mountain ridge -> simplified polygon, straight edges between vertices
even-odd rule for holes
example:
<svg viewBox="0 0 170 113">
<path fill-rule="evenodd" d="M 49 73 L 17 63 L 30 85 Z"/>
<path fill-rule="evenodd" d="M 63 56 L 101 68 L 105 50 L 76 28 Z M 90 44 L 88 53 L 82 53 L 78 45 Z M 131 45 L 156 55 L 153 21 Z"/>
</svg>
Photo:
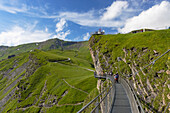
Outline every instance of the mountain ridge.
<svg viewBox="0 0 170 113">
<path fill-rule="evenodd" d="M 75 41 L 67 41 L 61 40 L 57 38 L 53 38 L 55 39 L 51 39 L 41 42 L 39 42 L 24 44 L 16 46 L 0 46 L 0 60 L 7 58 L 10 55 L 12 55 L 21 53 L 31 51 L 35 49 L 45 50 L 44 51 L 55 49 L 64 50 L 74 49 L 72 50 L 78 50 L 84 42 L 88 43 L 86 42 L 88 41 L 73 42 Z"/>
</svg>

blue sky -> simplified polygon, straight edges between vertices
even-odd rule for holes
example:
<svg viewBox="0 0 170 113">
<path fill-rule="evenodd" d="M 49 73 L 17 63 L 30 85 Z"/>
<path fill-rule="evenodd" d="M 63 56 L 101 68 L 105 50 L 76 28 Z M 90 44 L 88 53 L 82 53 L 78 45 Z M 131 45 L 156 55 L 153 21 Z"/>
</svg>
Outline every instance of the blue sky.
<svg viewBox="0 0 170 113">
<path fill-rule="evenodd" d="M 11 46 L 15 46 L 21 44 L 27 43 L 44 41 L 48 39 L 57 38 L 64 40 L 71 41 L 82 41 L 90 39 L 90 33 L 96 31 L 101 28 L 108 34 L 127 33 L 133 30 L 142 28 L 161 29 L 167 29 L 170 25 L 170 0 L 0 0 L 0 45 Z"/>
</svg>

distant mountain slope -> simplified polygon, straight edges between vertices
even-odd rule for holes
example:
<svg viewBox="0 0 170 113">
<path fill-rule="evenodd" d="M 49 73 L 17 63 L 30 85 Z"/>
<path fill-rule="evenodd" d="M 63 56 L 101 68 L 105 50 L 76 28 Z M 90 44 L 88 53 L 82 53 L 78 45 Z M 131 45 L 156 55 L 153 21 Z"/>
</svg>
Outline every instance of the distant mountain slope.
<svg viewBox="0 0 170 113">
<path fill-rule="evenodd" d="M 64 50 L 78 50 L 81 46 L 85 46 L 89 43 L 85 42 L 76 42 L 66 41 L 60 40 L 56 38 L 57 39 L 51 39 L 44 42 L 39 42 L 35 43 L 25 44 L 22 45 L 9 47 L 5 46 L 0 46 L 0 60 L 2 59 L 6 59 L 9 55 L 13 55 L 25 52 L 31 51 L 35 49 L 45 50 L 44 51 L 55 49 Z"/>
<path fill-rule="evenodd" d="M 12 113 L 16 113 L 20 112 L 24 113 L 33 112 L 43 112 L 50 113 L 55 112 L 60 113 L 77 112 L 82 106 L 85 99 L 96 86 L 96 80 L 93 75 L 93 71 L 88 70 L 90 69 L 93 70 L 92 62 L 88 48 L 88 42 L 65 42 L 57 39 L 53 39 L 45 42 L 29 44 L 22 45 L 15 47 L 3 47 L 4 56 L 0 58 L 6 58 L 6 59 L 0 61 L 0 112 L 5 113 L 7 112 Z M 8 59 L 5 57 L 13 54 L 17 55 Z"/>
<path fill-rule="evenodd" d="M 170 49 L 170 29 L 166 30 L 163 30 L 132 34 L 128 34 L 106 35 L 94 35 L 91 37 L 89 42 L 90 46 L 90 51 L 93 59 L 94 65 L 98 75 L 107 72 L 107 73 L 111 72 L 116 73 L 118 72 L 121 76 L 129 80 L 132 85 L 135 89 L 141 101 L 146 112 L 163 112 L 168 104 L 170 97 L 169 93 L 170 89 L 169 85 L 170 83 L 169 77 L 170 79 L 170 58 L 169 56 L 170 52 L 166 54 L 154 63 L 154 65 L 150 65 L 145 69 L 141 71 L 140 70 L 147 65 L 152 62 L 165 52 Z M 134 74 L 139 71 L 140 73 Z"/>
</svg>

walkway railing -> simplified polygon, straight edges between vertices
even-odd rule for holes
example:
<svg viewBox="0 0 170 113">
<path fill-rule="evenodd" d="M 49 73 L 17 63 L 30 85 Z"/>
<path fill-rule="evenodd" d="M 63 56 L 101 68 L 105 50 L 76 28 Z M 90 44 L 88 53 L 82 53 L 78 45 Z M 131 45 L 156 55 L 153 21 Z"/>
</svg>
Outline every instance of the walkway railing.
<svg viewBox="0 0 170 113">
<path fill-rule="evenodd" d="M 110 85 L 106 88 L 97 96 L 91 101 L 76 113 L 85 113 L 83 112 L 92 113 L 100 113 L 100 112 L 104 113 L 108 113 L 111 109 L 112 107 L 110 106 L 113 106 L 113 101 L 115 93 L 115 87 L 114 82 L 111 82 L 111 85 Z M 94 76 L 97 78 L 102 78 L 111 79 L 110 76 Z"/>
<path fill-rule="evenodd" d="M 168 109 L 170 105 L 170 102 L 169 102 L 165 109 L 164 113 L 168 112 Z"/>
<path fill-rule="evenodd" d="M 99 78 L 102 79 L 100 78 L 104 79 L 102 78 L 110 79 L 112 82 L 113 83 L 109 86 L 97 96 L 91 101 L 80 110 L 76 113 L 83 113 L 81 112 L 86 113 L 84 112 L 90 113 L 88 112 L 93 113 L 110 113 L 112 108 L 113 108 L 114 104 L 115 94 L 116 88 L 115 90 L 115 85 L 113 76 L 108 76 L 108 75 L 106 76 L 95 76 L 95 78 Z M 120 77 L 120 81 L 126 91 L 127 95 L 128 95 L 131 107 L 131 109 L 133 113 L 144 113 L 144 111 L 138 98 L 133 88 L 128 82 L 128 81 L 125 80 L 121 78 Z"/>
<path fill-rule="evenodd" d="M 120 78 L 121 83 L 123 86 L 129 98 L 130 106 L 131 104 L 131 109 L 133 113 L 145 113 L 139 100 L 133 88 L 130 84 L 129 81 L 126 80 L 122 78 Z"/>
</svg>

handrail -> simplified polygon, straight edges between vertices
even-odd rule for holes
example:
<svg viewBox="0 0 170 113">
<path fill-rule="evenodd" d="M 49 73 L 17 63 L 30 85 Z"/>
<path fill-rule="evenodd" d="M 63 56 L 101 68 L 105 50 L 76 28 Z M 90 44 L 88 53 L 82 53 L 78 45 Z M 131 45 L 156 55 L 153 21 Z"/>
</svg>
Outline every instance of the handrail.
<svg viewBox="0 0 170 113">
<path fill-rule="evenodd" d="M 164 113 L 166 113 L 166 112 L 169 107 L 170 103 L 170 101 L 165 109 Z"/>
<path fill-rule="evenodd" d="M 135 75 L 144 69 L 151 65 L 154 65 L 156 61 L 162 57 L 163 56 L 170 51 L 170 49 L 168 49 L 168 50 L 156 59 L 154 60 L 150 63 L 138 71 L 134 73 L 136 74 L 133 75 Z"/>
<path fill-rule="evenodd" d="M 95 99 L 96 101 L 99 97 L 100 96 L 105 93 L 103 92 L 106 92 L 105 96 L 102 98 L 101 97 L 101 101 L 98 103 L 97 104 L 95 107 L 96 108 L 93 108 L 91 112 L 93 112 L 98 108 L 99 110 L 99 105 L 103 102 L 104 102 L 105 99 L 107 102 L 107 98 L 105 98 L 109 95 L 107 94 L 111 95 L 109 100 L 111 100 L 111 101 L 109 105 L 110 105 L 108 110 L 107 106 L 105 106 L 105 111 L 106 109 L 105 113 L 107 110 L 110 111 L 112 104 L 113 101 L 112 100 L 114 100 L 115 95 L 114 97 L 115 93 L 114 90 L 115 92 L 114 85 L 115 85 L 113 81 L 115 80 L 111 80 L 113 79 L 112 76 L 109 76 L 105 74 L 105 76 L 98 76 L 95 74 L 94 73 L 95 78 L 99 78 L 102 79 L 100 78 L 110 79 L 110 81 L 113 83 L 110 85 L 103 91 L 91 101 L 87 104 L 81 109 L 76 113 L 81 113 L 82 112 L 93 103 L 95 102 Z M 108 88 L 109 90 L 107 93 Z M 112 94 L 113 92 L 113 96 Z"/>
<path fill-rule="evenodd" d="M 128 81 L 122 78 L 126 84 L 125 86 L 130 88 L 126 89 L 130 91 L 129 93 L 131 94 L 134 101 L 130 100 L 133 102 L 133 106 L 130 107 L 136 107 L 132 109 L 137 109 L 134 111 L 137 111 L 139 113 L 145 113 L 137 96 L 133 88 L 128 82 Z M 92 109 L 91 113 L 93 113 L 99 106 L 107 96 L 110 92 L 111 90 L 115 91 L 114 89 L 114 85 L 116 84 L 111 84 L 113 85 L 110 85 L 103 91 L 91 101 L 76 113 L 80 113 L 82 112 L 96 100 L 100 96 L 109 89 L 109 90 L 106 94 L 100 101 L 101 102 L 97 103 L 97 105 Z M 111 106 L 113 106 L 113 104 L 115 96 L 114 96 L 115 94 L 115 92 L 113 92 L 113 96 L 112 94 L 113 98 L 111 99 L 111 103 L 109 107 L 109 111 L 108 112 L 110 113 L 112 108 Z M 111 79 L 109 80 L 113 81 L 115 80 L 111 77 L 113 76 L 106 76 L 106 78 Z M 100 77 L 99 75 L 98 77 Z"/>
<path fill-rule="evenodd" d="M 131 87 L 131 83 L 130 85 L 129 82 L 125 79 L 121 78 L 121 80 L 124 80 L 130 89 L 133 95 L 135 100 L 136 100 L 136 105 L 138 106 L 136 106 L 138 110 L 139 113 L 145 113 L 139 100 L 132 86 Z"/>
<path fill-rule="evenodd" d="M 106 79 L 106 76 L 93 76 L 96 78 L 102 79 L 100 78 Z"/>
<path fill-rule="evenodd" d="M 99 96 L 103 94 L 103 93 L 107 91 L 108 87 L 109 89 L 111 85 L 109 86 L 97 96 L 91 101 L 81 109 L 76 113 L 80 113 L 84 110 L 90 105 L 97 99 L 98 99 Z"/>
<path fill-rule="evenodd" d="M 106 94 L 96 106 L 91 112 L 91 113 L 95 112 L 94 111 L 100 104 L 107 96 L 111 90 L 111 89 L 113 86 L 112 87 L 111 86 L 109 90 Z"/>
<path fill-rule="evenodd" d="M 127 81 L 128 80 L 121 79 L 126 83 L 126 87 L 130 87 L 127 89 L 131 92 L 128 92 L 133 96 L 131 96 L 133 99 L 133 101 L 131 100 L 133 102 L 133 106 L 130 107 L 135 107 L 132 109 L 137 109 L 134 111 L 137 111 L 139 113 L 145 113 L 137 96 L 133 88 Z M 95 107 L 95 108 L 92 109 L 91 113 L 93 113 L 99 106 L 107 96 L 110 92 L 112 88 L 113 89 L 114 89 L 114 85 L 113 83 L 111 87 L 109 86 L 97 96 L 85 106 L 80 110 L 76 113 L 81 113 L 83 111 L 97 99 L 98 99 L 98 97 L 108 90 L 109 87 L 109 90 L 106 94 Z M 112 107 L 110 106 L 113 106 L 113 101 L 115 96 L 113 95 L 115 94 L 114 92 L 112 96 L 113 96 L 113 97 L 111 101 L 111 103 L 109 107 L 109 111 L 107 112 L 110 112 Z M 106 76 L 106 78 L 111 79 L 109 80 L 113 81 L 112 78 L 113 80 L 112 76 Z"/>
</svg>

